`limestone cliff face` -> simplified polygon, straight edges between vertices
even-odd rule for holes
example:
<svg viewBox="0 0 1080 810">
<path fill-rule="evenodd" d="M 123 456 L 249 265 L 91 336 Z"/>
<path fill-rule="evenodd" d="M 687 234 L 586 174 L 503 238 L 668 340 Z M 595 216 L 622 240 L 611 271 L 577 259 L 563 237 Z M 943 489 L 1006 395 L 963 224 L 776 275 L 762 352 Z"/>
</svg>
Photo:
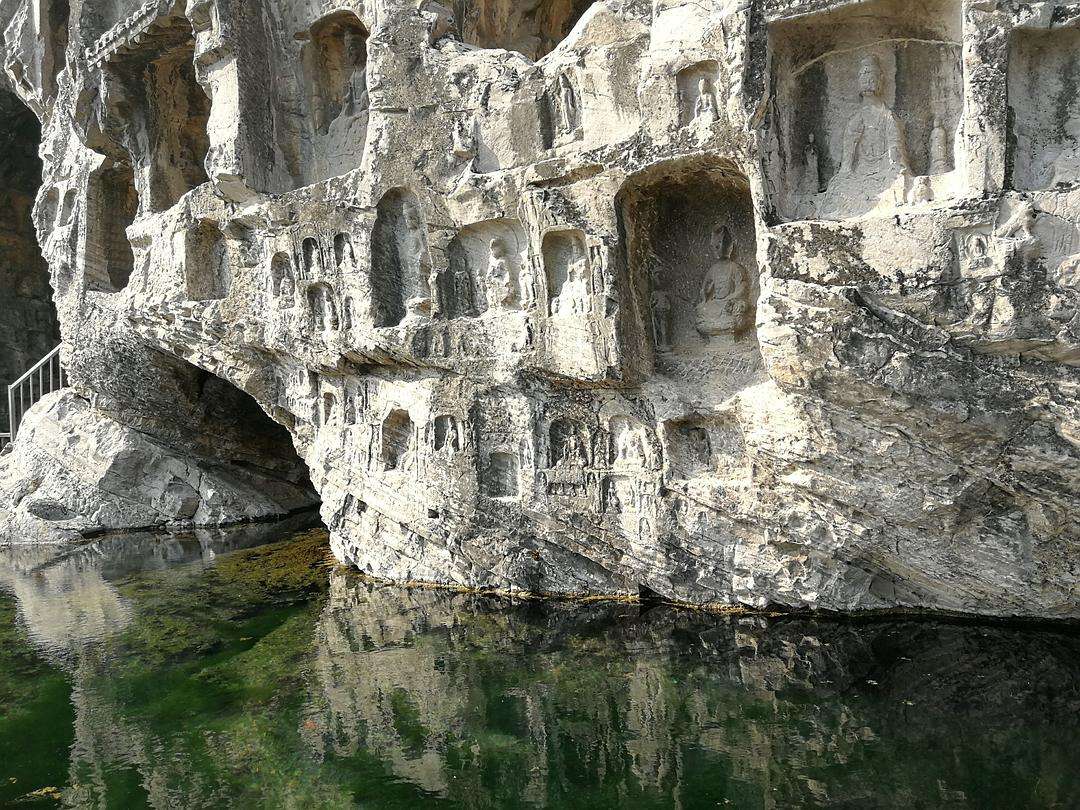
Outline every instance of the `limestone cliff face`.
<svg viewBox="0 0 1080 810">
<path fill-rule="evenodd" d="M 63 3 L 10 4 L 4 64 L 21 99 L 42 118 L 45 179 L 34 214 L 52 275 L 71 380 L 98 419 L 119 422 L 185 454 L 229 456 L 206 433 L 216 419 L 234 447 L 242 433 L 226 407 L 192 420 L 190 381 L 209 374 L 246 392 L 287 432 L 309 469 L 339 558 L 377 576 L 536 592 L 651 592 L 697 604 L 865 609 L 916 606 L 997 614 L 1076 616 L 1080 475 L 1080 314 L 1080 101 L 1075 94 L 1080 21 L 1066 6 L 949 0 L 711 0 L 376 2 L 299 0 Z"/>
</svg>

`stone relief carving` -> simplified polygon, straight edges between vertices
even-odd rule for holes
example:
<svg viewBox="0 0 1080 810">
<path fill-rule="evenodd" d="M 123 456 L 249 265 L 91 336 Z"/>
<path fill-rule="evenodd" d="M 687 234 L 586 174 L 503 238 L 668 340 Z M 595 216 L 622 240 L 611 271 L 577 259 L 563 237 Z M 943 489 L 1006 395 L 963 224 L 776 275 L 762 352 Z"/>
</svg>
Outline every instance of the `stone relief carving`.
<svg viewBox="0 0 1080 810">
<path fill-rule="evenodd" d="M 1011 111 L 1013 155 L 1011 185 L 1018 190 L 1048 189 L 1061 184 L 1072 184 L 1080 180 L 1080 103 L 1075 90 L 1080 79 L 1080 67 L 1074 57 L 1080 45 L 1080 32 L 1075 28 L 1061 28 L 1054 30 L 1018 30 L 1011 37 L 1008 65 L 1008 101 Z"/>
<path fill-rule="evenodd" d="M 381 456 L 384 470 L 405 472 L 413 469 L 416 460 L 415 451 L 415 426 L 407 411 L 397 409 L 391 411 L 383 420 L 381 430 Z"/>
<path fill-rule="evenodd" d="M 315 138 L 311 144 L 314 169 L 312 181 L 339 175 L 359 165 L 366 142 L 370 102 L 367 75 L 367 31 L 357 17 L 350 12 L 340 10 L 315 23 L 308 33 L 309 41 L 304 51 L 306 80 L 310 97 L 309 104 L 314 121 Z"/>
<path fill-rule="evenodd" d="M 906 5 L 890 0 L 874 0 L 863 14 L 845 7 L 771 25 L 770 38 L 776 53 L 768 128 L 770 185 L 782 215 L 788 219 L 820 218 L 835 219 L 886 210 L 908 203 L 925 203 L 955 194 L 955 151 L 963 103 L 959 4 L 949 0 L 931 0 L 916 24 Z"/>
<path fill-rule="evenodd" d="M 376 219 L 372 234 L 372 254 L 371 275 L 373 306 L 376 314 L 375 323 L 377 327 L 398 326 L 407 316 L 413 321 L 428 317 L 439 310 L 433 298 L 433 288 L 437 293 L 438 281 L 429 255 L 426 229 L 418 200 L 407 189 L 394 189 L 384 194 L 378 205 Z"/>
<path fill-rule="evenodd" d="M 716 88 L 718 73 L 718 63 L 711 61 L 704 61 L 682 69 L 676 76 L 676 82 L 680 103 L 680 125 L 693 131 L 700 136 L 707 136 L 713 125 L 719 118 L 719 106 Z"/>
<path fill-rule="evenodd" d="M 549 314 L 553 317 L 579 317 L 588 311 L 591 274 L 584 234 L 577 230 L 552 231 L 544 236 L 542 253 L 549 301 Z"/>
<path fill-rule="evenodd" d="M 519 490 L 518 472 L 519 464 L 518 458 L 514 453 L 497 451 L 489 454 L 487 464 L 481 477 L 481 487 L 484 494 L 496 498 L 513 498 L 518 496 Z"/>
<path fill-rule="evenodd" d="M 535 292 L 524 255 L 527 241 L 520 223 L 515 220 L 501 219 L 473 224 L 461 229 L 448 246 L 449 267 L 446 273 L 441 274 L 438 287 L 443 305 L 443 313 L 446 318 L 472 317 L 486 313 L 518 309 L 524 305 L 531 306 Z"/>
<path fill-rule="evenodd" d="M 880 61 L 875 54 L 864 54 L 859 62 L 858 75 L 858 88 L 859 100 L 843 131 L 841 159 L 838 173 L 828 182 L 827 193 L 834 200 L 862 199 L 867 201 L 876 199 L 880 194 L 894 187 L 898 180 L 904 184 L 911 172 L 902 130 L 898 117 L 884 97 L 884 77 Z"/>
<path fill-rule="evenodd" d="M 308 305 L 314 327 L 319 331 L 337 331 L 340 325 L 334 291 L 330 285 L 324 282 L 317 282 L 308 287 L 307 293 Z"/>
<path fill-rule="evenodd" d="M 734 257 L 735 249 L 734 239 L 728 226 L 719 226 L 714 234 L 714 247 L 717 257 L 705 272 L 695 311 L 695 326 L 700 334 L 707 337 L 729 334 L 739 335 L 753 324 L 747 321 L 753 310 L 750 300 L 751 291 L 748 272 Z"/>
<path fill-rule="evenodd" d="M 581 126 L 580 100 L 572 79 L 567 73 L 560 73 L 554 84 L 545 94 L 544 102 L 541 106 L 542 115 L 541 131 L 545 149 L 551 149 L 579 139 L 582 135 Z"/>
</svg>

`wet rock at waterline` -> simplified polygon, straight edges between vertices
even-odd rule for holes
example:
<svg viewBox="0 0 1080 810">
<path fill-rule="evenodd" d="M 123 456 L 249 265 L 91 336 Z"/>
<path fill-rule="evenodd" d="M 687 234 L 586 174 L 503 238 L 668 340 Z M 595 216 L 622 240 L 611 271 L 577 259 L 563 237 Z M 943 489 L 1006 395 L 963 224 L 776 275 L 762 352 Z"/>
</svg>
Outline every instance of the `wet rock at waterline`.
<svg viewBox="0 0 1080 810">
<path fill-rule="evenodd" d="M 655 594 L 688 603 L 858 610 L 913 606 L 1004 615 L 1076 616 L 1080 494 L 1079 101 L 1075 96 L 1076 20 L 1044 4 L 796 0 L 701 3 L 619 0 L 535 3 L 531 14 L 504 0 L 456 4 L 386 0 L 329 5 L 302 1 L 161 3 L 6 3 L 5 65 L 13 92 L 41 118 L 44 175 L 33 216 L 51 276 L 72 386 L 97 417 L 145 434 L 155 447 L 198 469 L 243 452 L 255 486 L 305 462 L 338 558 L 379 577 L 528 592 Z M 52 491 L 31 515 L 37 524 L 93 526 L 75 494 Z M 162 494 L 153 486 L 107 516 L 111 526 L 142 525 Z M 19 460 L 40 458 L 29 430 L 2 463 L 4 481 L 33 475 Z M 194 518 L 211 522 L 243 517 L 252 506 L 226 497 Z M 91 426 L 76 412 L 48 433 L 79 447 Z M 243 396 L 288 436 L 285 444 L 251 421 Z M 54 480 L 79 481 L 78 463 L 59 456 Z"/>
</svg>

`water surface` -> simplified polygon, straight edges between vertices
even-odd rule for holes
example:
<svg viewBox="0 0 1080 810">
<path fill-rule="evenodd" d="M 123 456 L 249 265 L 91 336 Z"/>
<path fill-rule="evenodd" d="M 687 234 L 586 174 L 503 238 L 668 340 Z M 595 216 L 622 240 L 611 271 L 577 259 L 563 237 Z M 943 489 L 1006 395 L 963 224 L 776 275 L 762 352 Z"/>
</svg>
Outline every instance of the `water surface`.
<svg viewBox="0 0 1080 810">
<path fill-rule="evenodd" d="M 1007 626 L 925 621 L 844 621 L 706 616 L 665 607 L 509 601 L 441 591 L 373 585 L 330 564 L 322 531 L 299 532 L 295 524 L 187 536 L 111 538 L 73 549 L 10 549 L 0 553 L 0 803 L 23 807 L 232 807 L 499 808 L 1078 807 L 1080 799 L 1080 632 L 1066 627 Z"/>
</svg>

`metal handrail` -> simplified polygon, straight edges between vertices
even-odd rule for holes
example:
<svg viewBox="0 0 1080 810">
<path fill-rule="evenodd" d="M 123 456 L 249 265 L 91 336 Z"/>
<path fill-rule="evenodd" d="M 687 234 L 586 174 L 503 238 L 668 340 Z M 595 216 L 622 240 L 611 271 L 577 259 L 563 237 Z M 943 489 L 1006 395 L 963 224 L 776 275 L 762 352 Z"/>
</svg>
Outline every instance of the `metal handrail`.
<svg viewBox="0 0 1080 810">
<path fill-rule="evenodd" d="M 61 343 L 41 359 L 18 379 L 8 387 L 8 400 L 9 434 L 0 434 L 0 439 L 15 440 L 19 426 L 27 410 L 46 394 L 59 390 L 67 386 L 67 375 L 60 357 Z"/>
</svg>

